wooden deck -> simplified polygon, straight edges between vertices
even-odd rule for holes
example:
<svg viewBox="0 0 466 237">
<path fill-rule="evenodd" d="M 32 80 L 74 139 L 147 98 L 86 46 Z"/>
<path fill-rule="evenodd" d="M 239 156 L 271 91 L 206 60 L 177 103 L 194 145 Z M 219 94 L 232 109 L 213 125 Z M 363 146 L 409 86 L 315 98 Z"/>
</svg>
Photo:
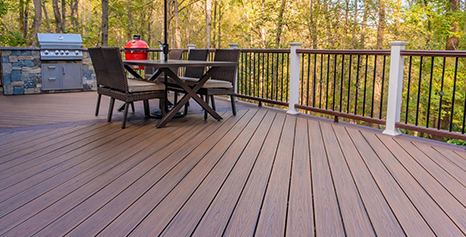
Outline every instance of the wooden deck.
<svg viewBox="0 0 466 237">
<path fill-rule="evenodd" d="M 282 111 L 239 104 L 238 116 L 232 116 L 227 102 L 218 101 L 218 109 L 224 118 L 221 123 L 212 119 L 204 121 L 198 107 L 193 106 L 189 116 L 175 120 L 162 129 L 155 129 L 156 120 L 144 120 L 142 106 L 137 103 L 136 114 L 130 114 L 126 130 L 120 129 L 121 113 L 116 112 L 114 122 L 105 122 L 108 99 L 102 101 L 101 115 L 93 116 L 97 93 L 70 93 L 26 96 L 0 97 L 0 236 L 121 236 L 125 235 L 140 236 L 314 236 L 464 236 L 466 231 L 466 152 L 460 147 L 403 136 L 393 137 L 382 135 L 380 131 L 308 117 L 287 115 Z"/>
</svg>

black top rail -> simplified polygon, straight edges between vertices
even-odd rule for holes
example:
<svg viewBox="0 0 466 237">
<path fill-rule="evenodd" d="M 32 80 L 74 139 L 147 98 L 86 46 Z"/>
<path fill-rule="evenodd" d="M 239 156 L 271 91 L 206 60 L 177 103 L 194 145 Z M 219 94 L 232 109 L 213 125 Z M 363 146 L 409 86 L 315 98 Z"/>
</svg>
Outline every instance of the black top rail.
<svg viewBox="0 0 466 237">
<path fill-rule="evenodd" d="M 466 51 L 459 51 L 437 50 L 401 50 L 400 54 L 404 56 L 430 56 L 449 57 L 466 57 Z"/>
<path fill-rule="evenodd" d="M 331 50 L 311 49 L 297 49 L 296 52 L 299 53 L 321 54 L 331 54 L 350 55 L 390 55 L 391 50 Z"/>
</svg>

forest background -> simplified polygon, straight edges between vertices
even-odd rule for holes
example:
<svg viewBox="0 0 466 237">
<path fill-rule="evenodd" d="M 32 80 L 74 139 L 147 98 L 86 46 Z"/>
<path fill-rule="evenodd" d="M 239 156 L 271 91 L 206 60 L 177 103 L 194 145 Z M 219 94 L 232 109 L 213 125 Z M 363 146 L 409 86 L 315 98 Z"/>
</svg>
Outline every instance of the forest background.
<svg viewBox="0 0 466 237">
<path fill-rule="evenodd" d="M 407 48 L 425 50 L 466 49 L 466 5 L 464 1 L 456 0 L 417 0 L 411 1 L 397 0 L 169 0 L 169 42 L 171 48 L 186 48 L 188 44 L 196 44 L 198 48 L 227 48 L 229 43 L 238 43 L 241 48 L 288 48 L 288 42 L 303 42 L 302 48 L 327 49 L 389 49 L 389 41 L 409 41 Z M 0 46 L 37 46 L 36 32 L 78 33 L 82 35 L 85 47 L 104 45 L 123 47 L 133 34 L 140 34 L 151 48 L 158 48 L 157 40 L 163 40 L 163 0 L 6 0 L 1 0 L 0 5 Z"/>
</svg>

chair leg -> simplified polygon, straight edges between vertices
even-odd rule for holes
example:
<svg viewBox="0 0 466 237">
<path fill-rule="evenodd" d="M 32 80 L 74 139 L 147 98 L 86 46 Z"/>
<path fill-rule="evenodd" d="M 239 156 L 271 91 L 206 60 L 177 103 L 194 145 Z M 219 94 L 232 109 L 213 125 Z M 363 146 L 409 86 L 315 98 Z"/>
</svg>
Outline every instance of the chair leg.
<svg viewBox="0 0 466 237">
<path fill-rule="evenodd" d="M 113 114 L 113 110 L 114 106 L 115 98 L 111 98 L 109 108 L 107 119 L 108 122 L 111 122 L 112 114 Z"/>
<path fill-rule="evenodd" d="M 166 98 L 160 98 L 160 106 L 161 108 L 165 108 L 166 104 L 167 104 L 167 100 L 164 99 Z M 164 115 L 165 117 L 166 111 L 165 109 L 161 109 L 161 114 L 163 118 Z"/>
<path fill-rule="evenodd" d="M 134 102 L 131 102 L 132 113 L 136 113 L 135 112 Z"/>
<path fill-rule="evenodd" d="M 214 100 L 214 96 L 212 95 L 210 96 L 213 110 L 216 111 L 215 101 Z"/>
<path fill-rule="evenodd" d="M 231 104 L 232 110 L 233 115 L 236 116 L 236 110 L 235 101 L 235 97 L 232 95 L 230 95 Z"/>
<path fill-rule="evenodd" d="M 178 101 L 178 92 L 175 91 L 174 94 L 174 105 L 176 105 Z"/>
<path fill-rule="evenodd" d="M 144 113 L 146 118 L 149 118 L 150 116 L 149 101 L 150 100 L 143 100 L 144 108 Z"/>
<path fill-rule="evenodd" d="M 98 116 L 100 105 L 102 95 L 100 94 L 98 94 L 97 104 L 96 107 L 95 116 Z"/>
<path fill-rule="evenodd" d="M 126 124 L 127 116 L 129 108 L 129 106 L 131 102 L 126 102 L 125 105 L 124 111 L 124 115 L 121 128 L 124 129 Z"/>
<path fill-rule="evenodd" d="M 204 110 L 204 120 L 207 120 L 207 116 L 208 114 L 207 110 Z M 207 94 L 205 97 L 205 101 L 207 104 L 208 106 L 209 102 L 209 97 Z"/>
</svg>

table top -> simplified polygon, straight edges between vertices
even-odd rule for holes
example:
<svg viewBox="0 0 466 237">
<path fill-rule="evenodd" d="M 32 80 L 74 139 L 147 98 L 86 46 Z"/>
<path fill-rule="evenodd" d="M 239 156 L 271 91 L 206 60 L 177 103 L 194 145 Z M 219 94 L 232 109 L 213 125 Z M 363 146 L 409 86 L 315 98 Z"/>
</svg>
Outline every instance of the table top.
<svg viewBox="0 0 466 237">
<path fill-rule="evenodd" d="M 192 67 L 205 66 L 203 67 L 210 66 L 216 67 L 219 66 L 238 66 L 238 62 L 216 61 L 207 61 L 185 60 L 170 60 L 166 61 L 160 60 L 124 60 L 123 63 L 129 65 L 152 66 L 156 68 L 173 67 Z"/>
</svg>

